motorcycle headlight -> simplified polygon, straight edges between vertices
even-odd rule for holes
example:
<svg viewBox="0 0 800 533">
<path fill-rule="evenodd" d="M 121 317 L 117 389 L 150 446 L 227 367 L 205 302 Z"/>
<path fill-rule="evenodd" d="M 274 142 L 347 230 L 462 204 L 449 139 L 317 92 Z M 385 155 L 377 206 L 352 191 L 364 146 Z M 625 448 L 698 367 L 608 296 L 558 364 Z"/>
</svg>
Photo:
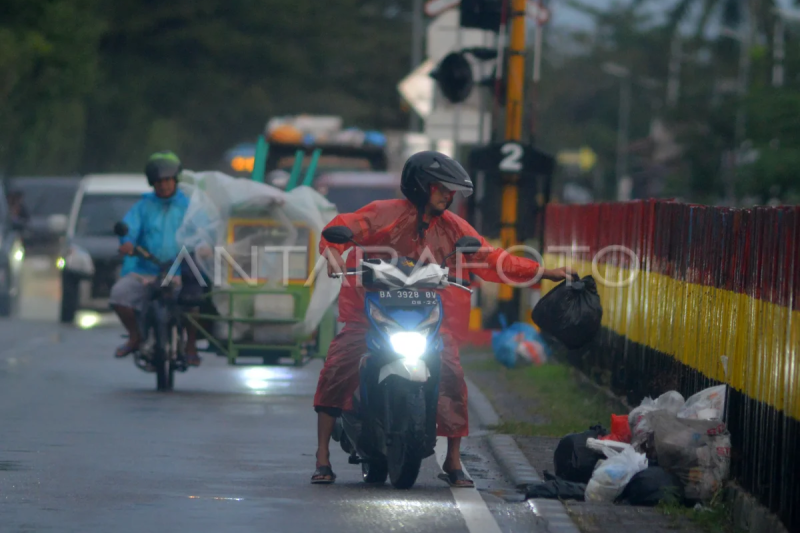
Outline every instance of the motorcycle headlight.
<svg viewBox="0 0 800 533">
<path fill-rule="evenodd" d="M 397 354 L 403 356 L 408 362 L 416 363 L 425 352 L 427 347 L 427 341 L 425 336 L 418 332 L 407 331 L 394 333 L 390 336 L 390 340 L 392 347 Z"/>
</svg>

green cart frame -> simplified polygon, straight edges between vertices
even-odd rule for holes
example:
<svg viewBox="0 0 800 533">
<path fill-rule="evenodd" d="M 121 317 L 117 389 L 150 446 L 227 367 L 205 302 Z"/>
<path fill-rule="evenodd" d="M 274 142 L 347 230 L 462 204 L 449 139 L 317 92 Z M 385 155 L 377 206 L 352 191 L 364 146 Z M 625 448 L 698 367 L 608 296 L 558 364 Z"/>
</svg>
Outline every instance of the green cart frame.
<svg viewBox="0 0 800 533">
<path fill-rule="evenodd" d="M 184 315 L 187 319 L 210 344 L 206 351 L 227 357 L 228 363 L 232 365 L 236 364 L 239 358 L 246 357 L 261 358 L 264 364 L 274 364 L 282 357 L 289 357 L 298 366 L 315 357 L 326 357 L 329 345 L 335 334 L 335 316 L 330 308 L 312 336 L 297 339 L 293 342 L 257 343 L 253 341 L 238 341 L 234 339 L 234 323 L 240 323 L 270 325 L 284 325 L 291 326 L 302 322 L 302 316 L 289 319 L 249 317 L 235 317 L 236 298 L 251 298 L 257 295 L 270 294 L 282 295 L 289 294 L 294 298 L 295 315 L 305 314 L 312 293 L 304 287 L 289 287 L 285 290 L 273 290 L 257 288 L 232 288 L 213 291 L 205 295 L 209 299 L 218 294 L 223 294 L 228 297 L 229 305 L 225 315 L 219 315 L 199 313 Z M 223 339 L 219 338 L 206 328 L 201 322 L 226 322 L 228 326 L 227 338 Z"/>
</svg>

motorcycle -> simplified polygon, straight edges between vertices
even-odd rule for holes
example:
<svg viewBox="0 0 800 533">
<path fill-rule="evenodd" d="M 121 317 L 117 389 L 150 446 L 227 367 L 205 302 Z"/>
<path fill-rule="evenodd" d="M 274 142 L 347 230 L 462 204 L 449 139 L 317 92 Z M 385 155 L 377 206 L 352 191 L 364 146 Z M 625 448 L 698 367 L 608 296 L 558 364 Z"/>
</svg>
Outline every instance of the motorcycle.
<svg viewBox="0 0 800 533">
<path fill-rule="evenodd" d="M 136 313 L 142 341 L 141 348 L 133 353 L 134 364 L 143 371 L 155 373 L 157 390 L 162 391 L 172 390 L 174 386 L 174 375 L 175 371 L 186 372 L 188 365 L 185 356 L 185 329 L 182 318 L 182 313 L 178 300 L 177 290 L 174 283 L 164 283 L 173 263 L 162 263 L 143 247 L 135 246 L 134 254 L 156 264 L 159 268 L 159 273 L 149 285 L 143 308 Z M 122 238 L 128 234 L 128 226 L 121 221 L 114 225 L 114 233 Z"/>
<path fill-rule="evenodd" d="M 445 261 L 457 253 L 472 254 L 481 248 L 480 240 L 472 237 L 463 237 L 441 265 L 432 264 L 418 265 L 408 258 L 401 258 L 395 263 L 365 257 L 358 268 L 334 275 L 335 277 L 360 275 L 366 292 L 365 310 L 370 326 L 367 335 L 368 352 L 361 359 L 359 370 L 359 387 L 353 396 L 353 411 L 344 412 L 337 419 L 333 437 L 349 455 L 349 464 L 361 464 L 363 480 L 368 483 L 383 484 L 388 478 L 396 489 L 410 489 L 416 481 L 423 459 L 433 455 L 436 442 L 436 421 L 443 340 L 439 333 L 443 317 L 443 307 L 438 290 L 454 286 L 471 293 L 469 283 L 450 276 Z M 352 232 L 344 226 L 327 228 L 322 234 L 327 241 L 336 244 L 355 243 Z"/>
</svg>

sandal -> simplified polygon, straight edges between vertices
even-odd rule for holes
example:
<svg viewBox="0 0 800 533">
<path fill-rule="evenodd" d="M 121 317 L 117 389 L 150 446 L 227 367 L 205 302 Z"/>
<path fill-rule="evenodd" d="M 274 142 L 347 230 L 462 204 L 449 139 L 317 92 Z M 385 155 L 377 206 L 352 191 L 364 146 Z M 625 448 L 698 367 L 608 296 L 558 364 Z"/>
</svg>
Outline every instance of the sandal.
<svg viewBox="0 0 800 533">
<path fill-rule="evenodd" d="M 332 469 L 330 465 L 319 465 L 312 476 L 311 483 L 314 484 L 332 484 L 336 481 L 336 476 Z"/>
<path fill-rule="evenodd" d="M 199 355 L 197 353 L 191 354 L 187 353 L 185 356 L 186 363 L 188 366 L 199 367 L 201 363 L 201 359 Z"/>
<path fill-rule="evenodd" d="M 465 475 L 464 470 L 458 469 L 448 472 L 442 472 L 438 477 L 449 484 L 451 488 L 474 488 L 474 481 Z"/>
<path fill-rule="evenodd" d="M 138 350 L 138 346 L 133 346 L 126 342 L 126 343 L 118 347 L 115 352 L 115 358 L 123 358 Z"/>
</svg>

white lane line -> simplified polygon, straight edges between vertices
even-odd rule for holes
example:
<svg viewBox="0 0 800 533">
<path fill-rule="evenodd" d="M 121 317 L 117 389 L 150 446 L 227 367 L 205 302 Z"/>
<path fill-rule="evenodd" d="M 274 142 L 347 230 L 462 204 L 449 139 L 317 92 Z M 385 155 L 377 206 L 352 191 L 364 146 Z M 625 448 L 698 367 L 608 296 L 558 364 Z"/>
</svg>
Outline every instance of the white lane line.
<svg viewBox="0 0 800 533">
<path fill-rule="evenodd" d="M 458 508 L 462 514 L 470 533 L 502 533 L 496 521 L 482 497 L 476 488 L 451 488 L 452 494 Z M 445 460 L 447 448 L 447 439 L 443 437 L 437 437 L 437 441 L 435 449 L 437 462 L 441 468 Z M 462 465 L 462 468 L 468 476 L 467 468 Z"/>
</svg>

